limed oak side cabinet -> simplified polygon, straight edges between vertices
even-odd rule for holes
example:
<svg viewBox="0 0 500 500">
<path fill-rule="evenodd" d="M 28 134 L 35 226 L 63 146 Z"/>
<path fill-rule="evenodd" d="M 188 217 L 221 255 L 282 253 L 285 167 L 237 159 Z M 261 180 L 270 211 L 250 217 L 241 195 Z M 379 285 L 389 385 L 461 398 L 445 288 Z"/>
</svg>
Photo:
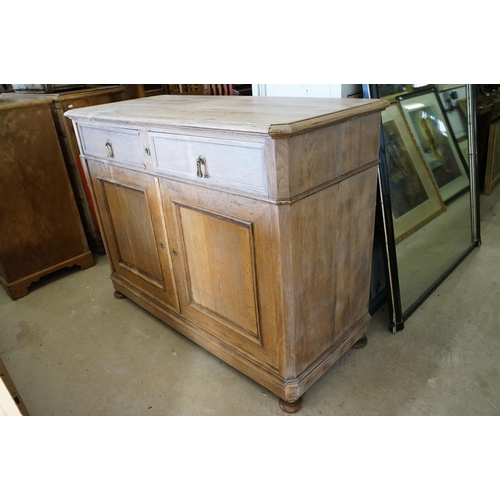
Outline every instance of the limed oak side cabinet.
<svg viewBox="0 0 500 500">
<path fill-rule="evenodd" d="M 126 296 L 181 333 L 276 394 L 284 411 L 296 412 L 302 404 L 302 395 L 332 364 L 365 335 L 370 318 L 368 311 L 379 148 L 380 115 L 387 103 L 377 100 L 251 97 L 243 96 L 176 96 L 164 95 L 67 111 L 66 115 L 74 121 L 82 158 L 92 188 L 117 297 Z"/>
</svg>

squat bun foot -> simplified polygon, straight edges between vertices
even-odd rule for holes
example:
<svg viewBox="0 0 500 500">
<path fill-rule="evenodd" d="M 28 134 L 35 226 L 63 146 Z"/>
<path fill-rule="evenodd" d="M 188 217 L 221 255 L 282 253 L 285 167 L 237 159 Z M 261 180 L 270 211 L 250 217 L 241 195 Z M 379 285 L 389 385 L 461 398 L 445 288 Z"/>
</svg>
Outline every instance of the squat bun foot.
<svg viewBox="0 0 500 500">
<path fill-rule="evenodd" d="M 367 343 L 367 338 L 368 337 L 364 336 L 363 337 L 353 344 L 352 348 L 355 349 L 360 349 L 366 347 Z"/>
<path fill-rule="evenodd" d="M 302 397 L 293 402 L 288 402 L 280 398 L 279 401 L 279 405 L 281 409 L 285 412 L 290 414 L 298 412 L 301 408 L 303 403 Z"/>
</svg>

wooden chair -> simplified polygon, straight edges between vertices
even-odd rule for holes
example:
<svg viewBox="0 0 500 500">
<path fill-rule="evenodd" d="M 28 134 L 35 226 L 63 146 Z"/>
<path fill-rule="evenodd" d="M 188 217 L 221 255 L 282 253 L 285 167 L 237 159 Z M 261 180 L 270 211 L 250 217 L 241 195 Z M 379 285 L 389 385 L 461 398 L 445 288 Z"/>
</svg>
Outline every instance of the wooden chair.
<svg viewBox="0 0 500 500">
<path fill-rule="evenodd" d="M 201 95 L 204 93 L 204 89 L 205 85 L 203 84 L 168 84 L 168 93 L 176 95 L 182 94 L 186 94 Z"/>
<path fill-rule="evenodd" d="M 240 95 L 238 91 L 234 89 L 232 84 L 205 84 L 204 95 Z"/>
</svg>

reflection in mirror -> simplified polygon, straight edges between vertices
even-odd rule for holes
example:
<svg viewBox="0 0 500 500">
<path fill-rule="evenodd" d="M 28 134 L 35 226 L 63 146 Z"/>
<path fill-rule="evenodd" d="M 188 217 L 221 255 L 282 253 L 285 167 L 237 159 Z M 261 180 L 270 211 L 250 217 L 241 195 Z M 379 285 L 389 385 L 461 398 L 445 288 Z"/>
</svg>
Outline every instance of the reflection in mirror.
<svg viewBox="0 0 500 500">
<path fill-rule="evenodd" d="M 400 284 L 401 301 L 403 312 L 408 311 L 413 304 L 465 253 L 471 244 L 471 226 L 470 201 L 468 193 L 462 193 L 460 197 L 447 207 L 446 211 L 424 226 L 419 231 L 396 245 Z"/>
<path fill-rule="evenodd" d="M 435 90 L 423 93 L 401 96 L 399 102 L 412 134 L 422 155 L 434 178 L 444 202 L 449 202 L 462 193 L 469 187 L 469 179 L 464 161 L 456 142 L 454 134 L 441 105 L 439 95 Z"/>
<path fill-rule="evenodd" d="M 497 207 L 500 200 L 500 84 L 478 85 L 477 104 L 478 168 L 479 176 L 478 183 L 480 190 L 480 211 L 481 219 L 487 224 L 496 220 Z"/>
<path fill-rule="evenodd" d="M 472 244 L 470 189 L 467 132 L 467 98 L 465 85 L 395 84 L 385 91 L 391 104 L 383 113 L 382 126 L 385 145 L 385 166 L 388 179 L 393 221 L 401 307 L 404 316 L 468 251 Z"/>
<path fill-rule="evenodd" d="M 439 94 L 440 100 L 454 134 L 457 143 L 464 160 L 468 164 L 468 153 L 469 155 L 468 144 L 467 115 L 467 98 L 465 85 L 450 84 L 436 85 Z"/>
</svg>

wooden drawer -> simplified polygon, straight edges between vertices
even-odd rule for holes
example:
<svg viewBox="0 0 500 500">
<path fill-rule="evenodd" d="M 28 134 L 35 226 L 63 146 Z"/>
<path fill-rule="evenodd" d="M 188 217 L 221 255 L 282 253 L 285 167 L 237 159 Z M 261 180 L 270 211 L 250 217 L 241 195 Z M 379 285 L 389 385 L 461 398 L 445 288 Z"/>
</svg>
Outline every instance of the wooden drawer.
<svg viewBox="0 0 500 500">
<path fill-rule="evenodd" d="M 144 161 L 145 152 L 141 143 L 140 131 L 137 129 L 103 129 L 84 125 L 80 127 L 80 133 L 82 144 L 84 154 L 110 161 L 114 161 L 136 167 L 145 168 Z"/>
<path fill-rule="evenodd" d="M 228 140 L 150 132 L 149 135 L 154 166 L 156 171 L 177 177 L 194 180 L 207 185 L 227 187 L 242 191 L 267 195 L 267 179 L 264 142 Z M 197 177 L 197 160 L 201 155 L 206 159 L 205 164 L 200 166 L 203 177 Z"/>
</svg>

